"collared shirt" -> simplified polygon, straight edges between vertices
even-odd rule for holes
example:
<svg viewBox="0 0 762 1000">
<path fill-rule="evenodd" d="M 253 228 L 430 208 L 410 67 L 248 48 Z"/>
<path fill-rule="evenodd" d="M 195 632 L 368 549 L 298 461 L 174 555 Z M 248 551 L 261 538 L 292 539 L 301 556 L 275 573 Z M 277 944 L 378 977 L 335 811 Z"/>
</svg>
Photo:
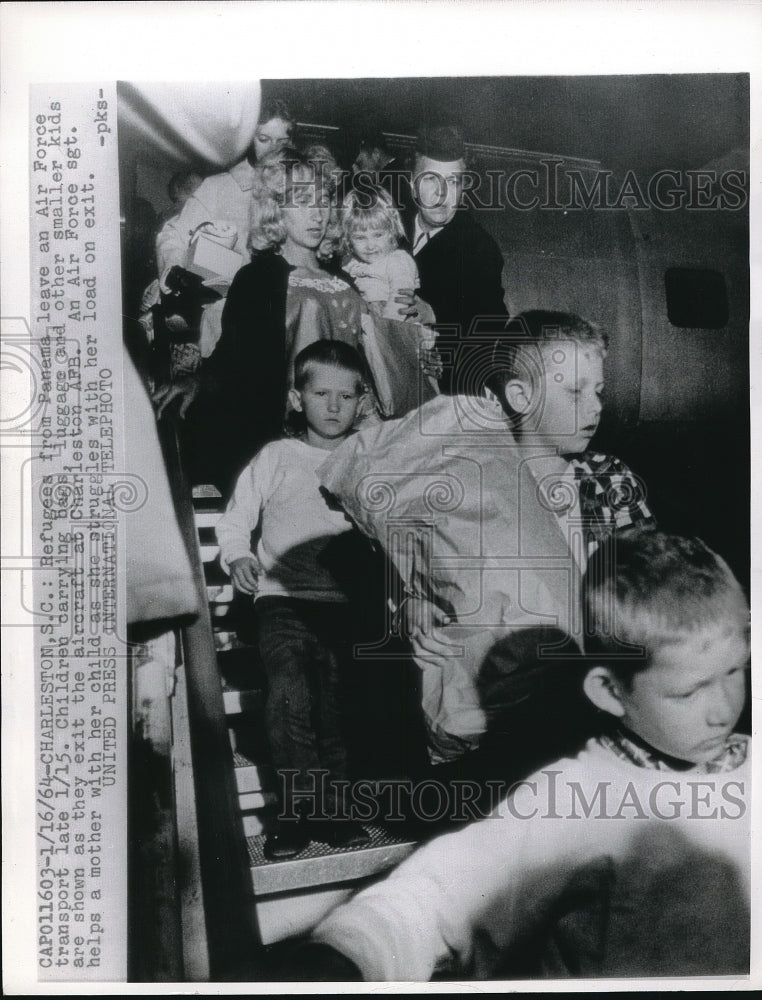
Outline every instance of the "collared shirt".
<svg viewBox="0 0 762 1000">
<path fill-rule="evenodd" d="M 646 491 L 643 483 L 618 457 L 587 451 L 580 455 L 570 457 L 570 467 L 578 487 L 579 497 L 579 511 L 586 535 L 588 557 L 612 532 L 633 525 L 653 520 L 653 516 L 646 503 Z"/>
<path fill-rule="evenodd" d="M 420 215 L 416 214 L 414 221 L 413 246 L 413 254 L 416 255 L 421 251 L 432 237 L 446 227 L 442 226 L 431 228 L 424 228 L 421 222 Z"/>
<path fill-rule="evenodd" d="M 641 767 L 669 772 L 675 772 L 684 769 L 675 767 L 675 762 L 641 740 L 628 734 L 621 729 L 617 729 L 609 734 L 604 734 L 599 737 L 601 745 L 622 759 Z M 708 774 L 723 773 L 734 771 L 746 761 L 749 747 L 749 738 L 740 734 L 732 734 L 713 760 L 696 764 L 684 761 L 685 769 L 695 773 Z"/>
<path fill-rule="evenodd" d="M 588 560 L 599 545 L 615 532 L 629 526 L 653 520 L 653 516 L 647 506 L 645 486 L 619 458 L 590 451 L 566 457 L 568 463 L 563 471 L 543 476 L 538 484 L 538 494 L 541 503 L 557 517 L 580 571 L 584 572 Z"/>
<path fill-rule="evenodd" d="M 557 963 L 559 940 L 567 947 L 567 968 L 596 970 L 596 974 L 629 975 L 635 960 L 652 973 L 685 975 L 685 954 L 690 955 L 692 974 L 748 969 L 750 863 L 749 828 L 752 762 L 742 749 L 728 752 L 715 776 L 699 783 L 619 754 L 611 744 L 593 738 L 575 757 L 558 760 L 520 782 L 490 818 L 428 842 L 387 876 L 332 911 L 314 930 L 312 940 L 334 947 L 357 966 L 366 981 L 430 981 L 434 973 L 493 980 L 530 934 L 547 934 L 553 925 L 552 956 Z M 559 932 L 570 916 L 570 887 L 581 918 L 565 937 Z"/>
</svg>

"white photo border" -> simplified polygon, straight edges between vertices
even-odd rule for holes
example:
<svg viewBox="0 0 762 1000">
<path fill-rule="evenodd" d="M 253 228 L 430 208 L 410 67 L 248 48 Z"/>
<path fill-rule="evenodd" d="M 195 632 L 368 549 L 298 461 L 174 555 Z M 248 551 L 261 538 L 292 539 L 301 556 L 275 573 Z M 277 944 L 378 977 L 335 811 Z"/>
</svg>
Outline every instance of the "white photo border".
<svg viewBox="0 0 762 1000">
<path fill-rule="evenodd" d="M 760 172 L 761 99 L 762 3 L 731 0 L 659 0 L 646 4 L 617 0 L 590 2 L 421 2 L 389 4 L 370 0 L 326 2 L 194 3 L 23 3 L 2 5 L 2 184 L 0 214 L 3 316 L 26 316 L 29 310 L 29 218 L 17 207 L 29 204 L 27 153 L 29 85 L 39 82 L 261 78 L 310 78 L 420 76 L 751 72 L 751 384 L 758 387 L 762 363 Z M 28 995 L 197 993 L 192 984 L 37 983 L 35 976 L 32 816 L 24 791 L 33 785 L 33 684 L 31 636 L 16 628 L 5 640 L 3 676 L 4 984 L 6 993 Z M 650 989 L 749 989 L 762 984 L 762 955 L 755 953 L 750 982 L 665 980 L 574 982 L 573 989 L 591 992 Z M 762 564 L 759 524 L 754 524 L 752 550 L 752 610 L 758 611 Z M 313 993 L 321 990 L 309 984 L 254 984 L 245 992 Z M 762 894 L 757 863 L 753 899 L 753 940 L 762 940 Z M 457 985 L 436 983 L 384 988 L 386 992 L 424 993 L 459 990 Z M 759 448 L 760 396 L 752 394 L 752 456 Z M 762 805 L 758 794 L 753 804 L 754 850 L 759 861 Z M 752 510 L 760 506 L 760 462 L 756 460 L 752 476 Z M 376 985 L 327 986 L 331 993 L 377 992 Z M 570 984 L 522 983 L 529 993 L 568 989 Z M 242 984 L 218 984 L 215 994 L 242 993 Z M 4 515 L 12 518 L 13 495 L 3 496 Z M 462 991 L 478 991 L 487 984 L 462 984 Z M 754 747 L 754 767 L 760 771 L 760 747 Z M 760 702 L 760 683 L 754 680 L 754 701 Z"/>
</svg>

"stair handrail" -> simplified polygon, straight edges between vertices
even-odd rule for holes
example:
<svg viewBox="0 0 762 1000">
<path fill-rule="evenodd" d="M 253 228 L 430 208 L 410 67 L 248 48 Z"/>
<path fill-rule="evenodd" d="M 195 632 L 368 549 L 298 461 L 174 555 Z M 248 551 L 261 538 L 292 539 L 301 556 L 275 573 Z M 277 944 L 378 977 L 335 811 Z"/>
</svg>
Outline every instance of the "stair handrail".
<svg viewBox="0 0 762 1000">
<path fill-rule="evenodd" d="M 187 691 L 203 894 L 211 979 L 229 981 L 238 969 L 251 968 L 260 939 L 253 916 L 251 882 L 243 830 L 238 811 L 232 752 L 228 730 L 192 502 L 192 492 L 183 467 L 176 414 L 165 414 L 157 425 L 177 519 L 191 564 L 198 595 L 199 612 L 192 620 L 181 624 L 180 631 Z"/>
</svg>

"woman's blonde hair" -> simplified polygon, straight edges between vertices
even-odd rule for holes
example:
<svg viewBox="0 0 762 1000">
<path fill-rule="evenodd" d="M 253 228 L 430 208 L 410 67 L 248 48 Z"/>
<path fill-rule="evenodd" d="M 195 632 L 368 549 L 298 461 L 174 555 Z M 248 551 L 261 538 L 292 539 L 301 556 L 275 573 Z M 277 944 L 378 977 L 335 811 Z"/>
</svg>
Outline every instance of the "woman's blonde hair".
<svg viewBox="0 0 762 1000">
<path fill-rule="evenodd" d="M 331 256 L 338 248 L 341 233 L 335 206 L 334 190 L 321 160 L 309 158 L 297 150 L 289 147 L 268 154 L 259 161 L 254 169 L 250 211 L 249 248 L 254 251 L 260 251 L 277 248 L 283 244 L 287 236 L 282 213 L 283 207 L 290 198 L 295 183 L 302 187 L 312 184 L 312 196 L 316 199 L 328 199 L 331 211 L 325 236 L 318 250 L 318 255 L 325 258 Z"/>
<path fill-rule="evenodd" d="M 330 259 L 341 250 L 343 236 L 337 200 L 344 173 L 330 148 L 322 143 L 313 143 L 304 150 L 304 158 L 314 166 L 317 176 L 319 176 L 330 199 L 330 214 L 325 236 L 317 251 L 318 257 L 324 260 Z"/>
</svg>

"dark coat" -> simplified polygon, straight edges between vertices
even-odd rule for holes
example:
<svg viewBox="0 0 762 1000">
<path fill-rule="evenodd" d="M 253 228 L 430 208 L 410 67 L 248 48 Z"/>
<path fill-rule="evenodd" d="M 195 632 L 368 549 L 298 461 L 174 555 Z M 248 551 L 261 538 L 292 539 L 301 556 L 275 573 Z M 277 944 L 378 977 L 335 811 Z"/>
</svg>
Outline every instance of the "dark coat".
<svg viewBox="0 0 762 1000">
<path fill-rule="evenodd" d="M 502 275 L 503 259 L 497 244 L 473 219 L 467 211 L 459 210 L 449 224 L 432 237 L 415 257 L 420 276 L 420 294 L 433 308 L 438 324 L 456 325 L 463 336 L 467 335 L 475 318 L 484 316 L 503 319 L 508 315 L 503 299 Z"/>
<path fill-rule="evenodd" d="M 227 496 L 238 474 L 263 445 L 283 435 L 288 383 L 288 359 L 286 355 L 286 316 L 289 276 L 293 268 L 278 252 L 265 251 L 255 255 L 251 261 L 237 272 L 230 287 L 222 314 L 222 333 L 213 353 L 204 363 L 202 370 L 202 396 L 196 409 L 197 437 L 202 443 L 208 476 Z M 338 276 L 354 287 L 352 280 L 332 261 L 323 266 L 327 273 Z"/>
<path fill-rule="evenodd" d="M 473 332 L 475 320 L 483 320 L 476 329 L 484 333 L 501 331 L 508 315 L 503 298 L 502 276 L 503 262 L 501 251 L 494 241 L 466 210 L 459 210 L 449 224 L 432 237 L 415 257 L 420 277 L 420 296 L 431 305 L 437 321 L 438 346 L 444 357 L 446 371 L 440 385 L 445 392 L 454 391 L 451 371 L 463 357 L 463 351 L 458 351 L 458 344 Z M 447 357 L 452 351 L 452 365 Z"/>
<path fill-rule="evenodd" d="M 222 335 L 209 361 L 207 375 L 213 388 L 239 411 L 239 425 L 246 428 L 254 446 L 251 456 L 263 444 L 279 435 L 285 410 L 286 376 L 285 327 L 289 275 L 293 267 L 280 255 L 272 251 L 258 255 L 237 273 L 231 285 L 222 315 Z"/>
<path fill-rule="evenodd" d="M 264 444 L 282 435 L 287 378 L 285 350 L 285 316 L 289 274 L 292 268 L 282 256 L 271 251 L 258 255 L 237 273 L 231 285 L 222 314 L 222 333 L 213 353 L 201 366 L 201 392 L 185 421 L 190 448 L 190 475 L 194 482 L 214 482 L 227 497 L 239 472 Z"/>
</svg>

